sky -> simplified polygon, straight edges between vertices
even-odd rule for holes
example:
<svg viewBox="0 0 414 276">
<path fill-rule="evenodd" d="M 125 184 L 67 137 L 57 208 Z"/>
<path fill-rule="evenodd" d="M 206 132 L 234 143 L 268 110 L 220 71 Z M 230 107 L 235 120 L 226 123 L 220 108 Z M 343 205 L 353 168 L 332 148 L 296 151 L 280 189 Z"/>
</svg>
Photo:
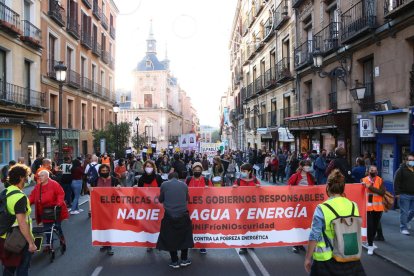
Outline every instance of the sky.
<svg viewBox="0 0 414 276">
<path fill-rule="evenodd" d="M 131 72 L 140 60 L 145 56 L 146 48 L 146 41 L 149 31 L 150 20 L 152 20 L 154 36 L 157 41 L 157 55 L 160 61 L 165 58 L 165 50 L 167 46 L 171 72 L 178 80 L 179 85 L 186 91 L 198 113 L 201 125 L 219 126 L 219 106 L 221 97 L 230 85 L 230 69 L 229 40 L 235 12 L 237 0 L 114 0 L 120 12 L 117 18 L 116 37 L 116 78 L 115 83 L 116 89 L 131 89 L 132 85 Z"/>
</svg>

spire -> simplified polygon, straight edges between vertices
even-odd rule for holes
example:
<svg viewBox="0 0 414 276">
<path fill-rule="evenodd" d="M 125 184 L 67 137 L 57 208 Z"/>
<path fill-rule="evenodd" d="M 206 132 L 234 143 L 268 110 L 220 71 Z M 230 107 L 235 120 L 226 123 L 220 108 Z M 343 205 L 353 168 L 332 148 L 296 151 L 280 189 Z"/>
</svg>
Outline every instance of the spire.
<svg viewBox="0 0 414 276">
<path fill-rule="evenodd" d="M 154 37 L 153 30 L 152 18 L 150 21 L 149 35 L 147 41 L 147 54 L 156 54 L 156 41 Z"/>
<path fill-rule="evenodd" d="M 170 62 L 168 58 L 167 41 L 165 44 L 165 59 L 161 62 L 163 63 L 166 70 L 169 70 L 170 64 Z"/>
</svg>

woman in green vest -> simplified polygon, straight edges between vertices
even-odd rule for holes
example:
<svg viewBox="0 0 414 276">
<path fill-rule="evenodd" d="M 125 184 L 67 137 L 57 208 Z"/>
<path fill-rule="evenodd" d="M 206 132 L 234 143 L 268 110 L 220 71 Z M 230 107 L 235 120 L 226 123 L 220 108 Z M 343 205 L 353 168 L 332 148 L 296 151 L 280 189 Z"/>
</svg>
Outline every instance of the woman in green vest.
<svg viewBox="0 0 414 276">
<path fill-rule="evenodd" d="M 332 250 L 328 243 L 325 243 L 325 238 L 333 240 L 335 233 L 331 225 L 331 221 L 337 217 L 324 204 L 319 204 L 315 210 L 313 218 L 312 226 L 308 244 L 308 248 L 304 263 L 305 269 L 311 275 L 316 275 L 321 276 L 328 275 L 332 276 L 337 275 L 354 275 L 352 276 L 366 275 L 360 260 L 345 262 L 339 262 L 334 259 Z M 344 197 L 345 182 L 345 178 L 337 168 L 330 173 L 327 182 L 326 189 L 329 199 L 324 203 L 328 203 L 340 216 L 346 216 L 352 213 L 354 205 L 355 210 L 354 214 L 358 216 L 359 212 L 356 204 Z"/>
<path fill-rule="evenodd" d="M 9 171 L 8 175 L 10 186 L 6 189 L 8 213 L 16 217 L 12 227 L 19 227 L 20 231 L 28 243 L 21 253 L 17 254 L 9 252 L 4 249 L 4 244 L 7 233 L 0 237 L 0 259 L 3 265 L 3 275 L 28 275 L 31 257 L 33 252 L 37 250 L 31 230 L 30 216 L 31 210 L 29 201 L 26 195 L 22 191 L 27 180 L 30 174 L 30 168 L 24 165 L 15 165 Z"/>
</svg>

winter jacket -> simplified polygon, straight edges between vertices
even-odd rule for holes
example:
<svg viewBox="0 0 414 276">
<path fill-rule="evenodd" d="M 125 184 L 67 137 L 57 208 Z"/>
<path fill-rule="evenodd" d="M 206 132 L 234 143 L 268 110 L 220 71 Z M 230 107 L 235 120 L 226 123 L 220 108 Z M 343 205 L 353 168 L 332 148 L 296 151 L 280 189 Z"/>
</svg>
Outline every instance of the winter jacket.
<svg viewBox="0 0 414 276">
<path fill-rule="evenodd" d="M 407 165 L 404 164 L 400 166 L 400 167 L 396 172 L 394 180 L 394 191 L 396 195 L 403 194 L 405 194 L 414 195 L 414 171 L 410 170 Z"/>
</svg>

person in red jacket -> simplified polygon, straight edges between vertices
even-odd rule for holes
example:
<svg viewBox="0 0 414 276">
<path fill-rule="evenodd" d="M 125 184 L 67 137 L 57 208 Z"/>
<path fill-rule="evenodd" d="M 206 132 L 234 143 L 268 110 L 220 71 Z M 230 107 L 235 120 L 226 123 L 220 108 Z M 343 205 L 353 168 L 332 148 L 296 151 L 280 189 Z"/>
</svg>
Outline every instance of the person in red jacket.
<svg viewBox="0 0 414 276">
<path fill-rule="evenodd" d="M 311 161 L 309 160 L 303 160 L 299 162 L 299 167 L 296 173 L 292 174 L 288 181 L 288 185 L 293 186 L 312 186 L 316 184 L 316 182 L 314 176 L 310 173 L 311 167 Z M 302 246 L 293 246 L 293 252 L 297 254 L 298 254 L 300 250 L 306 251 L 304 250 L 306 249 Z"/>
<path fill-rule="evenodd" d="M 307 160 L 303 160 L 299 163 L 299 167 L 296 173 L 292 174 L 288 181 L 288 185 L 295 186 L 309 186 L 314 185 L 316 184 L 314 176 L 310 173 L 311 169 L 311 161 Z"/>
<path fill-rule="evenodd" d="M 62 221 L 69 218 L 69 213 L 66 205 L 64 200 L 65 194 L 60 184 L 53 180 L 49 178 L 49 173 L 47 170 L 43 170 L 38 173 L 38 184 L 34 188 L 29 196 L 30 205 L 35 204 L 35 216 L 37 224 L 43 223 L 43 226 L 47 229 L 51 228 L 54 223 L 57 230 L 58 230 L 62 237 L 64 237 L 61 225 Z M 60 206 L 61 208 L 60 216 L 56 221 L 43 219 L 42 217 L 44 208 L 47 207 L 53 207 L 55 206 Z M 64 242 L 64 238 L 62 238 L 61 242 Z"/>
<path fill-rule="evenodd" d="M 276 178 L 279 166 L 279 162 L 277 156 L 274 154 L 272 154 L 270 164 L 270 171 L 272 175 L 272 179 L 274 184 L 276 184 Z M 269 178 L 269 183 L 270 181 L 270 176 Z"/>
</svg>

